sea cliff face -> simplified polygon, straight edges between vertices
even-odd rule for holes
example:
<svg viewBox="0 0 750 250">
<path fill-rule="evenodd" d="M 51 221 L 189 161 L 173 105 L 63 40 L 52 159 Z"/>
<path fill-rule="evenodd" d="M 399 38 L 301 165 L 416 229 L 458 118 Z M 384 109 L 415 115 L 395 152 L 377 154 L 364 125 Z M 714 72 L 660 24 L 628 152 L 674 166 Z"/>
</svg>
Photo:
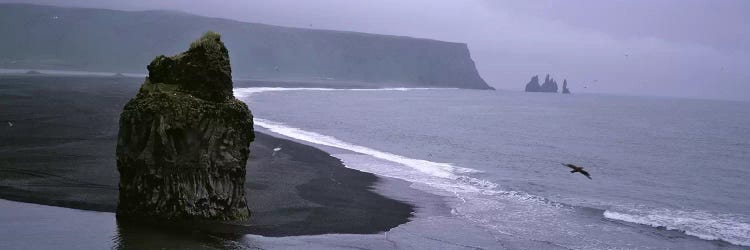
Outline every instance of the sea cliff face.
<svg viewBox="0 0 750 250">
<path fill-rule="evenodd" d="M 186 44 L 206 30 L 212 30 L 225 34 L 222 39 L 231 49 L 235 77 L 259 79 L 305 81 L 351 82 L 366 83 L 361 87 L 439 87 L 491 89 L 479 75 L 466 44 L 416 38 L 348 32 L 281 27 L 254 23 L 247 23 L 224 19 L 210 18 L 169 11 L 146 11 L 134 12 L 94 9 L 71 8 L 18 4 L 0 4 L 0 31 L 5 35 L 0 44 L 0 68 L 39 68 L 118 72 L 143 72 L 142 63 L 151 59 L 155 54 L 178 53 Z"/>
<path fill-rule="evenodd" d="M 148 65 L 149 75 L 134 98 L 127 103 L 121 115 L 117 147 L 117 167 L 120 174 L 119 197 L 117 211 L 118 217 L 149 217 L 172 220 L 194 219 L 227 220 L 235 221 L 248 219 L 250 214 L 245 198 L 245 168 L 249 153 L 249 144 L 254 139 L 252 114 L 245 104 L 232 96 L 231 70 L 228 53 L 218 34 L 209 32 L 192 44 L 187 52 L 171 57 L 159 56 Z"/>
</svg>

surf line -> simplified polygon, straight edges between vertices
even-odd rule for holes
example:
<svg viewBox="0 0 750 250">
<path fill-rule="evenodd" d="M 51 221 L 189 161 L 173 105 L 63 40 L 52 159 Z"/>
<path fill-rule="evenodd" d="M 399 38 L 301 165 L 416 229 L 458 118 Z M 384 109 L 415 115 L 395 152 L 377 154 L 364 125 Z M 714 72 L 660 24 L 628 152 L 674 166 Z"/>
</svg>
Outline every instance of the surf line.
<svg viewBox="0 0 750 250">
<path fill-rule="evenodd" d="M 529 195 L 513 191 L 500 191 L 498 185 L 492 182 L 464 175 L 471 173 L 482 173 L 479 170 L 456 166 L 450 163 L 443 163 L 411 158 L 358 145 L 340 140 L 337 138 L 289 126 L 283 123 L 255 117 L 254 124 L 264 128 L 276 134 L 311 143 L 341 149 L 375 158 L 375 159 L 394 163 L 397 168 L 395 172 L 377 168 L 370 168 L 356 164 L 350 167 L 362 171 L 412 182 L 425 184 L 434 188 L 452 193 L 475 193 L 489 195 L 527 196 Z M 428 90 L 432 88 L 401 88 L 379 89 L 340 89 L 318 88 L 289 88 L 267 87 L 255 87 L 251 88 L 234 88 L 234 93 L 237 98 L 246 98 L 254 94 L 270 91 L 393 91 Z M 336 157 L 345 161 L 342 157 Z M 436 88 L 442 90 L 447 88 Z"/>
<path fill-rule="evenodd" d="M 237 88 L 233 89 L 235 97 L 240 98 L 245 98 L 253 94 L 265 92 L 290 91 L 400 91 L 423 90 L 458 90 L 458 88 L 402 88 L 404 87 L 396 88 L 317 88 L 295 87 L 248 87 L 244 88 Z"/>
<path fill-rule="evenodd" d="M 432 162 L 430 161 L 410 158 L 354 144 L 342 141 L 334 137 L 324 135 L 288 126 L 282 123 L 275 122 L 259 118 L 255 118 L 254 123 L 275 133 L 290 137 L 296 139 L 322 145 L 346 150 L 374 157 L 379 159 L 404 165 L 433 176 L 450 179 L 459 179 L 458 173 L 476 173 L 481 171 L 455 166 L 449 163 Z"/>
</svg>

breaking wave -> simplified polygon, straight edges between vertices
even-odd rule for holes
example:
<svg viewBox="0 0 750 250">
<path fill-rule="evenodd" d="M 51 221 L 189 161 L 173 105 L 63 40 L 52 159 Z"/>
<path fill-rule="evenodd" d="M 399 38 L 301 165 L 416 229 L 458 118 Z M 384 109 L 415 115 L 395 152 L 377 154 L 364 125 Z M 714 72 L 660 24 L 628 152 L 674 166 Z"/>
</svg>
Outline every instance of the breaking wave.
<svg viewBox="0 0 750 250">
<path fill-rule="evenodd" d="M 646 212 L 639 211 L 617 212 L 608 210 L 603 213 L 604 217 L 610 219 L 645 225 L 653 227 L 680 231 L 688 235 L 694 236 L 706 240 L 722 240 L 737 245 L 750 246 L 750 224 L 741 222 L 736 216 L 726 214 L 718 215 L 701 211 L 685 211 L 662 209 L 659 209 Z"/>
<path fill-rule="evenodd" d="M 350 89 L 323 88 L 298 88 L 276 87 L 251 87 L 247 88 L 234 88 L 234 95 L 238 98 L 243 98 L 256 93 L 267 92 L 290 91 L 399 91 L 422 90 L 445 90 L 456 89 L 454 88 L 380 88 L 374 89 L 376 88 L 369 89 L 365 88 L 357 89 L 356 88 Z"/>
<path fill-rule="evenodd" d="M 379 159 L 405 166 L 431 177 L 441 178 L 450 180 L 468 182 L 472 187 L 460 187 L 462 190 L 483 191 L 488 191 L 495 188 L 495 184 L 482 180 L 475 179 L 461 174 L 470 173 L 479 173 L 480 171 L 474 169 L 459 167 L 449 163 L 434 162 L 425 160 L 411 158 L 382 151 L 342 141 L 334 137 L 324 135 L 288 126 L 282 123 L 267 120 L 258 118 L 254 118 L 254 123 L 275 133 L 299 140 L 321 145 L 342 149 L 370 156 Z M 404 176 L 392 176 L 411 181 L 417 181 L 413 179 L 408 179 Z M 393 175 L 392 171 L 385 175 Z M 453 185 L 453 188 L 460 188 L 457 186 Z M 389 171 L 383 170 L 384 173 Z M 410 176 L 414 176 L 412 172 Z M 479 190 L 480 188 L 486 190 Z"/>
</svg>

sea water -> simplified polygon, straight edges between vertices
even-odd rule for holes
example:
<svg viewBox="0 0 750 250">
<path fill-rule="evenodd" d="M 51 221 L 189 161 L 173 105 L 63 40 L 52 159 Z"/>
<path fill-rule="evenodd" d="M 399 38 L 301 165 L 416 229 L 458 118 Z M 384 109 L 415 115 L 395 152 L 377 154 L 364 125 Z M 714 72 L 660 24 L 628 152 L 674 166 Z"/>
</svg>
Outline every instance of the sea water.
<svg viewBox="0 0 750 250">
<path fill-rule="evenodd" d="M 407 181 L 411 186 L 390 185 L 386 179 L 373 188 L 380 192 L 416 204 L 417 210 L 412 221 L 380 234 L 362 235 L 337 234 L 272 238 L 252 235 L 235 238 L 180 234 L 117 225 L 114 214 L 85 211 L 0 200 L 0 220 L 5 226 L 0 234 L 0 248 L 44 249 L 49 248 L 208 248 L 385 249 L 390 248 L 439 249 L 681 249 L 746 248 L 750 243 L 750 183 L 750 111 L 743 102 L 575 94 L 571 95 L 446 89 L 406 89 L 358 90 L 255 88 L 235 90 L 235 95 L 248 103 L 254 113 L 256 129 L 321 147 L 342 160 L 348 167 Z M 571 163 L 586 167 L 593 179 L 572 173 L 559 163 Z M 428 192 L 442 197 L 440 206 L 428 205 L 418 192 Z"/>
<path fill-rule="evenodd" d="M 499 240 L 514 239 L 542 242 L 551 247 L 570 248 L 690 248 L 750 246 L 750 111 L 746 103 L 708 100 L 580 94 L 569 95 L 538 93 L 444 89 L 391 89 L 375 91 L 314 89 L 256 89 L 235 89 L 235 95 L 248 103 L 254 113 L 256 127 L 313 144 L 350 151 L 333 154 L 350 167 L 384 176 L 407 180 L 429 192 L 445 196 L 453 217 L 464 224 L 480 228 Z M 572 174 L 560 163 L 571 163 L 584 167 L 592 176 L 592 181 L 579 174 Z"/>
</svg>

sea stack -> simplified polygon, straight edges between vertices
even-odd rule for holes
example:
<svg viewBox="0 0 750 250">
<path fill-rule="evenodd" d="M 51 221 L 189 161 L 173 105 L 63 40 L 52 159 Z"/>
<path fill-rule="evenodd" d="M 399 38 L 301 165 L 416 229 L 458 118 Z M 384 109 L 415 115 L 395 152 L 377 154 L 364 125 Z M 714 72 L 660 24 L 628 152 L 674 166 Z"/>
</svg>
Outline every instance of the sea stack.
<svg viewBox="0 0 750 250">
<path fill-rule="evenodd" d="M 246 104 L 234 98 L 232 89 L 233 85 L 228 51 L 217 33 L 208 32 L 191 44 L 188 51 L 171 57 L 158 56 L 148 66 L 149 75 L 145 80 L 136 96 L 126 104 L 120 118 L 120 127 L 117 146 L 117 167 L 120 174 L 118 213 L 118 218 L 150 218 L 172 220 L 201 220 L 240 221 L 248 219 L 250 215 L 245 198 L 244 184 L 250 143 L 254 138 L 252 115 Z"/>
<path fill-rule="evenodd" d="M 558 86 L 556 82 L 553 78 L 551 78 L 549 74 L 547 74 L 544 83 L 541 85 L 540 92 L 544 92 L 557 93 L 558 91 Z"/>
<path fill-rule="evenodd" d="M 558 86 L 556 82 L 548 73 L 545 78 L 544 83 L 540 84 L 538 75 L 532 77 L 530 81 L 526 84 L 525 88 L 525 92 L 539 92 L 558 93 Z M 568 81 L 564 80 L 562 94 L 570 94 L 570 92 L 567 88 L 567 82 Z"/>
<path fill-rule="evenodd" d="M 538 75 L 534 76 L 533 76 L 530 81 L 526 84 L 525 91 L 528 92 L 540 92 L 541 87 L 539 83 L 539 79 Z"/>
</svg>

